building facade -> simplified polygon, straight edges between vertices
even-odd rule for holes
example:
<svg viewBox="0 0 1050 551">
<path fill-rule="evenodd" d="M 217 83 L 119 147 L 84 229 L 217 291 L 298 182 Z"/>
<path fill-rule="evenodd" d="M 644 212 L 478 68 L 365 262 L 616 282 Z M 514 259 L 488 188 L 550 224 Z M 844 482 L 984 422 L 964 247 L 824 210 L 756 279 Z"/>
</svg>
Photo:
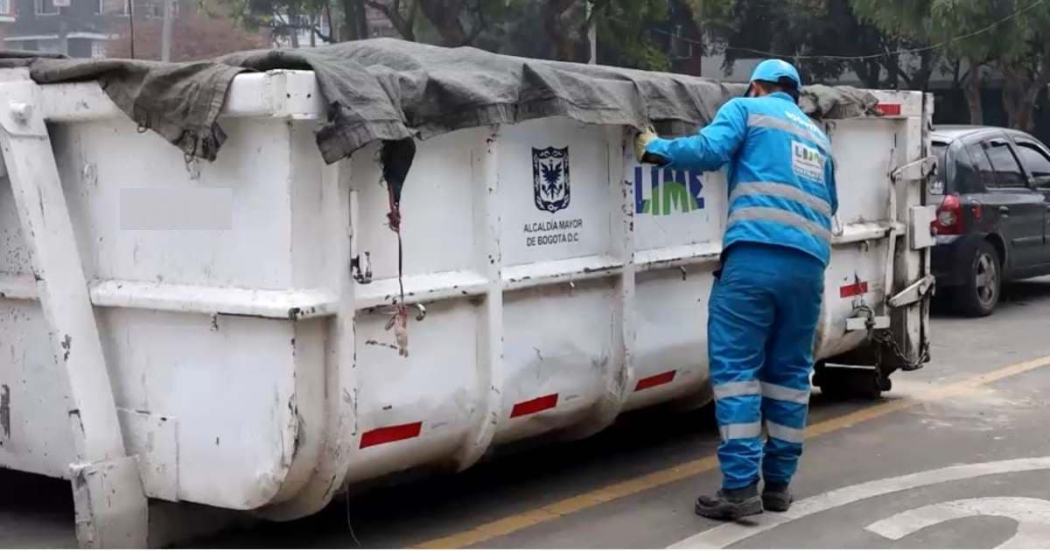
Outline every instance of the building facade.
<svg viewBox="0 0 1050 551">
<path fill-rule="evenodd" d="M 134 6 L 127 0 L 0 0 L 0 9 L 5 1 L 14 3 L 11 23 L 6 24 L 4 35 L 4 48 L 9 49 L 65 54 L 75 58 L 97 58 L 106 56 L 106 43 L 131 26 L 131 14 L 133 9 L 136 20 L 159 19 L 163 17 L 164 0 L 134 0 Z M 173 16 L 177 15 L 180 2 L 173 2 Z"/>
</svg>

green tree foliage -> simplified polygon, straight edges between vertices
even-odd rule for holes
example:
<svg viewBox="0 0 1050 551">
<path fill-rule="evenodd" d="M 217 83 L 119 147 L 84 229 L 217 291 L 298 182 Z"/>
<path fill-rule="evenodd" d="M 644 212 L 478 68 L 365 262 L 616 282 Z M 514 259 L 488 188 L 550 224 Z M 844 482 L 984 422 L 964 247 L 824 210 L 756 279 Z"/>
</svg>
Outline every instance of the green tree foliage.
<svg viewBox="0 0 1050 551">
<path fill-rule="evenodd" d="M 703 11 L 697 11 L 707 29 L 724 42 L 727 66 L 738 59 L 761 57 L 770 54 L 796 62 L 806 81 L 817 82 L 837 79 L 850 70 L 865 87 L 904 87 L 925 89 L 937 60 L 932 53 L 915 56 L 915 59 L 902 59 L 890 53 L 913 45 L 909 40 L 886 32 L 857 14 L 849 0 L 703 0 Z"/>
<path fill-rule="evenodd" d="M 1042 91 L 1050 81 L 1050 2 L 1035 0 L 851 0 L 856 11 L 888 34 L 917 42 L 925 42 L 966 67 L 966 91 L 972 124 L 983 123 L 980 95 L 984 67 L 999 70 L 1004 79 L 1003 102 L 1011 126 L 1032 131 L 1034 107 Z"/>
</svg>

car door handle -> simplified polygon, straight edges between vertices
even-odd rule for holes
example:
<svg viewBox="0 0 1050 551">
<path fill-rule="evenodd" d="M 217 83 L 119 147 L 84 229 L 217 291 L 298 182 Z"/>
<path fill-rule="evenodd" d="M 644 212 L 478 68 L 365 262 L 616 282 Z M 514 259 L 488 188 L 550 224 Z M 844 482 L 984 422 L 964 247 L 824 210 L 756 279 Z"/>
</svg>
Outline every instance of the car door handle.
<svg viewBox="0 0 1050 551">
<path fill-rule="evenodd" d="M 1009 216 L 1010 214 L 1010 208 L 1006 206 L 1000 206 L 998 210 L 999 214 L 1003 216 Z"/>
</svg>

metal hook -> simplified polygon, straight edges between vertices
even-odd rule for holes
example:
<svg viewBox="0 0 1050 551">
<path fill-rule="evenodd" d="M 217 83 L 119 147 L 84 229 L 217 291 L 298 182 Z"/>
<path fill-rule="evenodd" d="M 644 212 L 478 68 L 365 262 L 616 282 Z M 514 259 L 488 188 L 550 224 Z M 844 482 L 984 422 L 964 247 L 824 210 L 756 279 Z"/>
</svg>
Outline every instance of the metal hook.
<svg viewBox="0 0 1050 551">
<path fill-rule="evenodd" d="M 687 271 L 685 267 L 684 266 L 680 266 L 679 268 L 681 272 L 683 281 L 686 281 L 687 277 Z"/>
<path fill-rule="evenodd" d="M 426 317 L 427 313 L 426 309 L 424 305 L 420 303 L 417 303 L 413 305 L 418 311 L 416 318 L 415 318 L 417 322 L 422 322 Z"/>
</svg>

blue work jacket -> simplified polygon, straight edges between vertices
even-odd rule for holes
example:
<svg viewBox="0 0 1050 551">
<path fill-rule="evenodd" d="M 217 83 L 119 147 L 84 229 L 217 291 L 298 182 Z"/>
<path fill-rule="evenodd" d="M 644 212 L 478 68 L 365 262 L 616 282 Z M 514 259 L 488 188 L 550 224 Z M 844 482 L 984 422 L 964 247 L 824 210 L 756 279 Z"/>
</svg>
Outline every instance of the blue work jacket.
<svg viewBox="0 0 1050 551">
<path fill-rule="evenodd" d="M 813 255 L 826 265 L 830 261 L 831 239 L 831 221 L 838 207 L 833 160 L 829 141 L 825 133 L 799 108 L 788 94 L 778 92 L 759 98 L 740 98 L 731 100 L 721 107 L 712 123 L 705 127 L 695 136 L 671 140 L 657 139 L 647 144 L 646 151 L 668 161 L 667 166 L 674 169 L 706 172 L 718 170 L 728 164 L 729 206 L 723 250 L 728 250 L 734 243 L 747 242 L 788 247 Z"/>
</svg>

